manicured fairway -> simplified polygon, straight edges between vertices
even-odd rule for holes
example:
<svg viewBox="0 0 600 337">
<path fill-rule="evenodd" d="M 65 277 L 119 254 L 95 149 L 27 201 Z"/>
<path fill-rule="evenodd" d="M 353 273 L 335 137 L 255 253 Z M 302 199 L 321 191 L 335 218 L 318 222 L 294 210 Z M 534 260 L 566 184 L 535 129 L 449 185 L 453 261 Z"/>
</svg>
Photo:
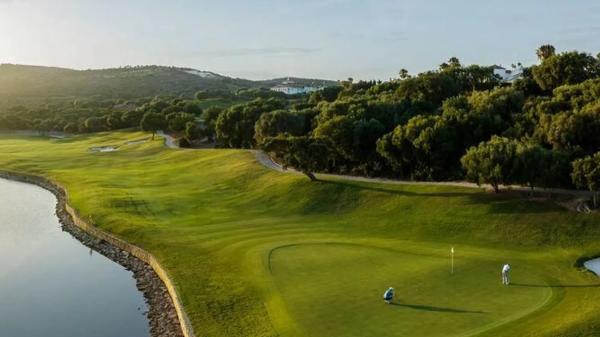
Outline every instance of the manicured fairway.
<svg viewBox="0 0 600 337">
<path fill-rule="evenodd" d="M 600 216 L 573 214 L 552 204 L 492 195 L 473 189 L 437 186 L 393 185 L 327 180 L 313 183 L 301 176 L 274 172 L 259 165 L 251 152 L 238 150 L 166 150 L 161 140 L 127 145 L 128 141 L 149 137 L 145 133 L 111 133 L 56 140 L 0 135 L 0 169 L 48 176 L 67 187 L 71 204 L 92 223 L 152 252 L 172 275 L 198 336 L 565 336 L 597 336 L 600 332 L 600 279 L 573 266 L 577 258 L 600 253 Z M 513 265 L 513 286 L 503 287 L 500 283 L 500 268 L 505 261 Z M 382 303 L 382 293 L 388 286 L 396 287 L 398 298 L 392 306 Z M 117 152 L 97 153 L 88 150 L 96 146 L 120 146 Z M 455 273 L 450 273 L 449 247 L 456 247 Z"/>
</svg>

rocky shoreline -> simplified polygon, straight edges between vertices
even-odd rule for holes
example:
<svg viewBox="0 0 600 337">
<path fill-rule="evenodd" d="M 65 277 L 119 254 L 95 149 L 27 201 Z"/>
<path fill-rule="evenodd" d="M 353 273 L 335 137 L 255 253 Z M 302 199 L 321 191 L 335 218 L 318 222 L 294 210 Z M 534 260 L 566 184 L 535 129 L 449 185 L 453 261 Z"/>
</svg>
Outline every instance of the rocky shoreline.
<svg viewBox="0 0 600 337">
<path fill-rule="evenodd" d="M 102 239 L 97 238 L 77 226 L 71 215 L 67 210 L 66 195 L 63 189 L 50 181 L 41 177 L 5 172 L 0 172 L 0 178 L 34 184 L 51 192 L 57 197 L 56 214 L 60 221 L 63 231 L 67 232 L 84 245 L 133 272 L 138 290 L 142 292 L 149 308 L 146 314 L 149 321 L 151 337 L 184 337 L 175 306 L 166 286 L 150 265 L 128 252 Z"/>
</svg>

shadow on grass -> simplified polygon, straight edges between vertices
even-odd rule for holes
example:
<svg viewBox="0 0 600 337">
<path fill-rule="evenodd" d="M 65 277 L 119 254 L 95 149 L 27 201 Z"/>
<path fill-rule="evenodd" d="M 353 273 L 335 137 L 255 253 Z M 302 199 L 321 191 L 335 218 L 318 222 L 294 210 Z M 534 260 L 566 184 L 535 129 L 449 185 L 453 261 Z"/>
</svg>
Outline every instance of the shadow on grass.
<svg viewBox="0 0 600 337">
<path fill-rule="evenodd" d="M 521 287 L 543 288 L 591 288 L 600 287 L 600 284 L 593 284 L 573 285 L 560 285 L 548 284 L 544 285 L 540 284 L 536 284 L 516 283 L 511 283 L 510 286 Z"/>
<path fill-rule="evenodd" d="M 425 305 L 408 304 L 404 304 L 395 302 L 392 302 L 391 305 L 408 308 L 418 310 L 436 312 L 456 313 L 465 314 L 485 314 L 488 312 L 481 311 L 477 311 L 457 309 L 451 308 L 437 307 Z"/>
<path fill-rule="evenodd" d="M 513 194 L 506 193 L 494 194 L 475 189 L 471 192 L 449 191 L 448 192 L 440 191 L 434 191 L 430 192 L 426 191 L 421 192 L 398 189 L 402 184 L 386 186 L 373 186 L 369 183 L 352 181 L 328 180 L 318 179 L 319 183 L 332 185 L 342 188 L 347 188 L 377 192 L 400 196 L 435 197 L 458 197 L 465 198 L 466 203 L 476 205 L 487 205 L 492 213 L 498 213 L 511 214 L 527 212 L 528 213 L 544 213 L 548 211 L 548 207 L 541 203 L 527 202 L 526 207 L 515 207 L 515 202 L 522 203 L 523 199 Z M 468 189 L 465 187 L 459 187 L 447 186 L 448 189 L 456 188 L 457 189 Z M 445 186 L 439 186 L 431 185 L 432 188 Z M 422 186 L 429 187 L 427 184 Z M 415 186 L 413 185 L 404 185 L 407 186 Z"/>
<path fill-rule="evenodd" d="M 369 186 L 369 184 L 374 184 L 370 182 L 346 181 L 336 180 L 327 180 L 319 179 L 318 182 L 320 183 L 355 188 L 363 190 L 393 194 L 397 195 L 410 196 L 444 197 L 453 196 L 472 196 L 476 193 L 460 192 L 418 192 L 403 190 L 393 187 L 402 187 L 402 184 L 392 185 L 390 187 L 380 186 Z M 418 186 L 416 185 L 407 185 L 406 186 Z M 429 187 L 429 185 L 421 185 L 424 186 Z M 448 187 L 452 189 L 452 186 Z M 434 187 L 438 186 L 432 185 Z"/>
</svg>

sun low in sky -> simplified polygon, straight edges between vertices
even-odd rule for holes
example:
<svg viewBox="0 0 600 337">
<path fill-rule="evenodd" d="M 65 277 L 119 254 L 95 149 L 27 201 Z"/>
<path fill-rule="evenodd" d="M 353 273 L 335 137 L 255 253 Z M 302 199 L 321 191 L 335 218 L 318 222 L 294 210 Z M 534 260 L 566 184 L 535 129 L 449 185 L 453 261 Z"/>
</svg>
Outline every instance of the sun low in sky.
<svg viewBox="0 0 600 337">
<path fill-rule="evenodd" d="M 439 0 L 328 0 L 184 1 L 0 0 L 0 62 L 57 66 L 81 69 L 150 64 L 181 66 L 213 71 L 231 76 L 258 79 L 286 76 L 315 77 L 333 79 L 352 77 L 359 79 L 386 79 L 397 76 L 399 68 L 406 68 L 412 73 L 434 68 L 444 59 L 455 56 L 465 63 L 494 64 L 535 63 L 535 47 L 549 42 L 560 50 L 600 51 L 600 3 L 596 1 L 520 0 L 494 1 L 468 0 L 455 1 Z"/>
</svg>

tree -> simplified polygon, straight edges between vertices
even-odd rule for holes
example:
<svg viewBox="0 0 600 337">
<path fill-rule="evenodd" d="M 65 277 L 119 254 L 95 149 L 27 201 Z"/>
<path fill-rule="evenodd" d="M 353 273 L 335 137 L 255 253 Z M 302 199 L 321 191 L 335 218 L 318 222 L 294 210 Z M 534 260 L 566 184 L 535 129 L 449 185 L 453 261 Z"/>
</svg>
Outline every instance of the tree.
<svg viewBox="0 0 600 337">
<path fill-rule="evenodd" d="M 410 76 L 410 75 L 407 69 L 403 68 L 399 71 L 399 78 L 403 80 L 409 78 Z"/>
<path fill-rule="evenodd" d="M 329 146 L 326 139 L 305 136 L 297 137 L 281 135 L 274 137 L 266 138 L 263 142 L 261 147 L 265 152 L 269 153 L 279 160 L 284 168 L 291 167 L 303 173 L 312 181 L 318 180 L 314 173 L 324 169 L 327 165 L 329 157 Z"/>
<path fill-rule="evenodd" d="M 354 124 L 353 118 L 347 115 L 339 115 L 318 123 L 318 126 L 313 130 L 313 134 L 317 137 L 322 138 L 326 138 L 329 140 L 336 155 L 340 159 L 352 161 L 354 158 L 353 152 Z"/>
<path fill-rule="evenodd" d="M 517 114 L 522 112 L 523 106 L 525 99 L 523 93 L 511 87 L 499 87 L 492 90 L 486 91 L 478 91 L 471 94 L 468 99 L 470 104 L 477 113 L 487 115 L 491 117 L 502 121 L 506 124 L 510 124 L 513 115 Z"/>
<path fill-rule="evenodd" d="M 140 123 L 141 130 L 152 132 L 152 141 L 154 139 L 156 132 L 163 129 L 167 127 L 167 122 L 165 118 L 162 114 L 149 111 L 144 115 Z"/>
<path fill-rule="evenodd" d="M 443 71 L 451 71 L 454 69 L 460 68 L 461 66 L 461 64 L 458 58 L 456 57 L 452 57 L 446 62 L 442 63 L 439 67 L 440 70 Z"/>
<path fill-rule="evenodd" d="M 454 67 L 456 68 L 461 67 L 461 64 L 458 58 L 456 57 L 452 57 L 448 60 L 448 64 L 450 67 Z"/>
<path fill-rule="evenodd" d="M 516 153 L 517 159 L 517 167 L 514 179 L 515 182 L 528 186 L 532 189 L 536 186 L 547 188 L 552 187 L 560 187 L 565 186 L 569 183 L 564 179 L 569 177 L 570 163 L 567 155 L 561 152 L 544 148 L 540 145 L 529 140 L 517 143 Z"/>
<path fill-rule="evenodd" d="M 215 138 L 216 132 L 215 128 L 217 120 L 219 116 L 223 111 L 223 109 L 216 107 L 210 107 L 202 112 L 201 118 L 203 126 L 204 126 L 202 131 L 203 135 L 207 138 L 209 142 L 213 142 Z"/>
<path fill-rule="evenodd" d="M 49 119 L 40 119 L 35 121 L 35 130 L 42 134 L 46 133 L 47 131 L 51 131 L 53 124 L 53 122 Z"/>
<path fill-rule="evenodd" d="M 372 118 L 368 120 L 362 119 L 353 123 L 353 157 L 368 165 L 372 165 L 375 161 L 377 157 L 377 152 L 375 151 L 376 145 L 379 138 L 383 136 L 386 132 L 385 126 L 379 121 L 376 119 Z M 368 174 L 368 172 L 363 172 L 364 174 Z"/>
<path fill-rule="evenodd" d="M 458 160 L 463 151 L 460 147 L 456 130 L 449 125 L 441 116 L 417 116 L 412 118 L 404 125 L 398 126 L 390 133 L 381 137 L 377 143 L 377 151 L 401 176 L 419 180 L 437 180 L 451 178 L 459 168 Z"/>
<path fill-rule="evenodd" d="M 516 176 L 514 180 L 533 189 L 537 181 L 544 164 L 546 154 L 543 148 L 536 144 L 530 143 L 523 143 L 519 142 L 517 145 L 516 150 L 517 161 Z"/>
<path fill-rule="evenodd" d="M 600 62 L 589 54 L 572 51 L 550 56 L 539 65 L 532 67 L 532 73 L 534 78 L 537 83 L 543 90 L 550 91 L 562 85 L 569 84 L 575 84 L 580 83 L 588 79 L 600 76 Z"/>
<path fill-rule="evenodd" d="M 151 111 L 157 113 L 161 113 L 165 109 L 166 109 L 173 105 L 159 97 L 155 97 L 153 100 L 145 104 L 141 107 L 145 112 Z"/>
<path fill-rule="evenodd" d="M 78 131 L 78 128 L 76 123 L 70 122 L 71 123 L 67 123 L 63 128 L 63 131 L 70 134 L 75 133 Z"/>
<path fill-rule="evenodd" d="M 521 77 L 517 79 L 512 83 L 512 87 L 520 91 L 524 92 L 526 96 L 530 97 L 534 96 L 538 96 L 545 93 L 543 91 L 535 80 L 532 73 L 532 67 L 528 67 L 526 68 L 522 68 L 522 73 Z"/>
<path fill-rule="evenodd" d="M 477 65 L 471 65 L 462 69 L 460 76 L 465 83 L 465 89 L 468 89 L 472 91 L 481 90 L 488 90 L 493 88 L 498 85 L 500 81 L 494 74 L 493 67 L 485 67 Z"/>
<path fill-rule="evenodd" d="M 600 78 L 594 78 L 575 85 L 564 85 L 557 88 L 553 91 L 552 96 L 549 102 L 554 110 L 550 111 L 542 111 L 540 112 L 554 114 L 562 111 L 573 110 L 581 110 L 587 107 L 592 106 L 600 100 Z"/>
<path fill-rule="evenodd" d="M 310 131 L 310 122 L 312 115 L 308 115 L 306 112 L 302 112 L 283 110 L 276 110 L 262 114 L 255 125 L 255 133 L 254 137 L 258 145 L 267 137 L 274 137 L 280 134 L 286 134 L 294 136 L 300 136 L 306 134 Z"/>
<path fill-rule="evenodd" d="M 106 117 L 106 124 L 110 129 L 111 130 L 115 130 L 120 129 L 124 127 L 124 124 L 120 115 L 115 113 L 112 113 Z"/>
<path fill-rule="evenodd" d="M 550 57 L 555 55 L 555 47 L 549 44 L 548 44 L 540 46 L 536 51 L 536 54 L 539 60 L 543 61 L 549 58 Z"/>
<path fill-rule="evenodd" d="M 342 90 L 342 86 L 328 86 L 330 87 L 326 87 L 319 91 L 325 101 L 332 102 L 336 100 L 339 94 Z"/>
<path fill-rule="evenodd" d="M 262 99 L 260 98 L 248 103 L 236 105 L 231 107 L 219 115 L 215 125 L 216 134 L 218 139 L 225 147 L 234 148 L 252 148 L 255 144 L 254 134 L 255 130 L 255 124 L 262 114 L 271 111 L 284 108 L 284 104 L 281 100 L 275 99 Z"/>
<path fill-rule="evenodd" d="M 481 143 L 476 147 L 471 147 L 462 158 L 461 162 L 466 172 L 467 179 L 478 184 L 487 183 L 493 187 L 495 193 L 498 193 L 500 184 L 508 185 L 516 181 L 516 172 L 518 165 L 516 153 L 517 142 L 507 138 L 495 136 L 490 141 Z"/>
<path fill-rule="evenodd" d="M 10 130 L 11 128 L 10 122 L 8 117 L 0 116 L 0 130 Z"/>
<path fill-rule="evenodd" d="M 210 94 L 202 89 L 195 94 L 195 98 L 200 101 L 205 99 L 210 98 Z"/>
<path fill-rule="evenodd" d="M 311 94 L 308 102 L 313 105 L 315 105 L 322 101 L 331 102 L 335 101 L 338 97 L 339 93 L 343 90 L 343 86 L 330 86 L 314 92 Z"/>
<path fill-rule="evenodd" d="M 571 187 L 571 182 L 569 178 L 569 174 L 571 169 L 571 162 L 568 154 L 560 151 L 545 149 L 545 152 L 543 166 L 537 177 L 537 184 L 543 188 L 560 187 Z"/>
<path fill-rule="evenodd" d="M 188 143 L 188 144 L 192 144 L 194 141 L 199 139 L 202 135 L 202 133 L 200 128 L 195 122 L 191 121 L 186 123 L 184 134 L 184 137 Z"/>
<path fill-rule="evenodd" d="M 594 153 L 600 148 L 600 104 L 588 106 L 580 111 L 570 112 L 561 112 L 553 115 L 547 114 L 541 115 L 536 132 L 544 141 L 553 146 L 554 149 L 587 155 Z"/>
<path fill-rule="evenodd" d="M 140 125 L 141 120 L 146 112 L 141 107 L 137 109 L 125 112 L 121 117 L 122 122 L 124 127 L 136 127 Z"/>
<path fill-rule="evenodd" d="M 186 113 L 191 114 L 195 116 L 200 116 L 202 113 L 202 109 L 197 103 L 193 102 L 188 102 L 183 105 L 183 111 Z"/>
<path fill-rule="evenodd" d="M 583 158 L 577 160 L 573 162 L 573 170 L 571 175 L 573 183 L 579 188 L 586 188 L 593 192 L 593 198 L 594 208 L 598 208 L 598 192 L 600 189 L 600 152 L 595 153 L 597 154 Z"/>
<path fill-rule="evenodd" d="M 166 118 L 168 123 L 168 127 L 171 131 L 178 132 L 184 131 L 187 123 L 195 121 L 194 115 L 188 113 L 182 112 L 175 112 L 166 116 Z"/>
<path fill-rule="evenodd" d="M 90 117 L 85 120 L 84 125 L 87 131 L 90 132 L 94 132 L 105 131 L 107 128 L 106 122 L 106 118 L 100 117 Z"/>
</svg>

